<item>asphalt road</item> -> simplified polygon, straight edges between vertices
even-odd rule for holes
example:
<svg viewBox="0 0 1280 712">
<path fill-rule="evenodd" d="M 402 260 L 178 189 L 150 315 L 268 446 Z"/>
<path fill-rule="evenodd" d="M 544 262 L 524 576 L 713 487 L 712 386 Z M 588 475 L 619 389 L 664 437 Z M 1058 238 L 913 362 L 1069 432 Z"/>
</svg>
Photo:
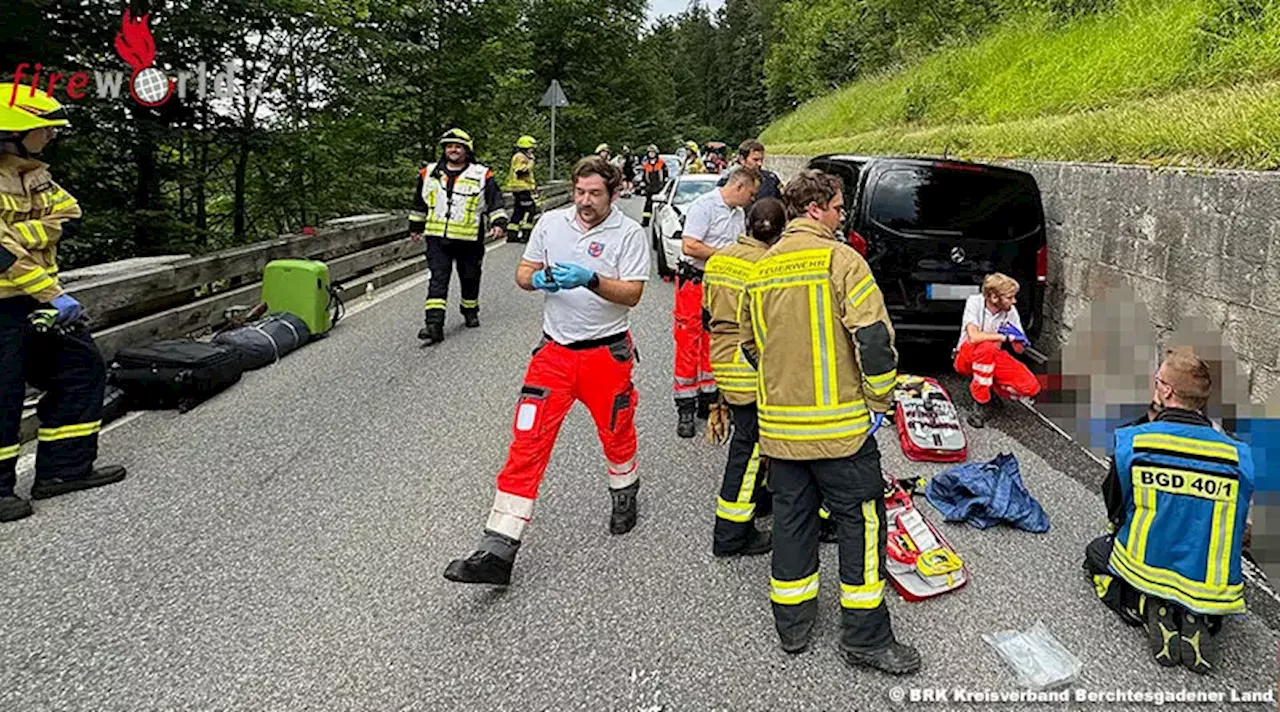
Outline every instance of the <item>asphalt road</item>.
<svg viewBox="0 0 1280 712">
<path fill-rule="evenodd" d="M 632 318 L 641 358 L 636 374 L 642 482 L 640 524 L 626 537 L 609 536 L 605 465 L 588 413 L 575 407 L 562 431 L 511 587 L 503 592 L 448 583 L 440 575 L 448 560 L 469 550 L 480 533 L 509 438 L 512 409 L 531 347 L 539 336 L 541 299 L 512 285 L 519 247 L 502 245 L 489 254 L 482 294 L 482 329 L 463 331 L 453 295 L 446 342 L 425 350 L 416 341 L 423 291 L 416 286 L 353 314 L 330 335 L 187 414 L 148 413 L 103 435 L 103 460 L 129 465 L 129 480 L 105 489 L 36 503 L 36 516 L 0 529 L 0 710 L 126 712 L 157 710 L 645 710 L 869 710 L 908 707 L 890 702 L 892 687 L 1016 690 L 1010 671 L 980 636 L 1041 621 L 1084 663 L 1077 686 L 1090 691 L 1266 691 L 1276 683 L 1276 635 L 1255 616 L 1230 621 L 1224 634 L 1227 653 L 1218 674 L 1207 679 L 1150 662 L 1141 637 L 1101 607 L 1078 566 L 1084 544 L 1105 526 L 1102 502 L 1086 484 L 1054 464 L 1073 461 L 1055 434 L 1026 426 L 970 432 L 971 460 L 1017 453 L 1025 481 L 1053 521 L 1046 535 L 941 524 L 971 569 L 968 588 L 918 605 L 889 596 L 896 632 L 922 650 L 926 668 L 916 677 L 901 681 L 845 667 L 837 651 L 838 589 L 834 547 L 824 547 L 821 627 L 810 652 L 791 658 L 778 649 L 768 602 L 768 558 L 723 561 L 712 558 L 710 532 L 724 449 L 677 438 L 670 394 L 672 286 L 655 279 Z M 923 705 L 933 709 L 1151 709 L 1151 704 L 951 704 Z M 885 466 L 901 476 L 932 474 L 937 468 L 906 461 L 892 438 L 881 438 Z"/>
</svg>

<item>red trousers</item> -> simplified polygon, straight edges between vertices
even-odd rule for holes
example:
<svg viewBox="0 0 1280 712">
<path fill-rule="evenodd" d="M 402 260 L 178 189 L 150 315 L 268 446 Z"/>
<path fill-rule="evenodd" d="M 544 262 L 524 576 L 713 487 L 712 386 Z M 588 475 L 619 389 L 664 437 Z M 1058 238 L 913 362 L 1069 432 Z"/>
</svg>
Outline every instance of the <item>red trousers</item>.
<svg viewBox="0 0 1280 712">
<path fill-rule="evenodd" d="M 965 341 L 959 349 L 954 364 L 955 370 L 961 375 L 971 377 L 969 388 L 974 400 L 984 404 L 990 401 L 992 387 L 996 388 L 998 392 L 1008 398 L 1036 396 L 1040 391 L 1040 385 L 1036 377 L 1027 366 L 1005 350 L 1000 342 L 985 342 L 978 344 Z"/>
<path fill-rule="evenodd" d="M 696 399 L 699 393 L 714 393 L 716 389 L 710 358 L 710 333 L 703 327 L 702 320 L 703 289 L 701 282 L 677 278 L 675 304 L 673 312 L 673 325 L 675 348 L 674 371 L 674 396 L 677 401 Z"/>
<path fill-rule="evenodd" d="M 505 465 L 497 477 L 497 492 L 486 528 L 516 540 L 521 540 L 524 528 L 532 517 L 537 493 L 563 421 L 575 402 L 581 401 L 591 413 L 608 463 L 608 481 L 610 489 L 622 489 L 638 481 L 636 462 L 637 440 L 633 412 L 638 398 L 631 379 L 635 351 L 629 334 L 616 343 L 583 349 L 572 349 L 548 340 L 536 350 L 528 366 L 513 425 L 513 439 Z"/>
</svg>

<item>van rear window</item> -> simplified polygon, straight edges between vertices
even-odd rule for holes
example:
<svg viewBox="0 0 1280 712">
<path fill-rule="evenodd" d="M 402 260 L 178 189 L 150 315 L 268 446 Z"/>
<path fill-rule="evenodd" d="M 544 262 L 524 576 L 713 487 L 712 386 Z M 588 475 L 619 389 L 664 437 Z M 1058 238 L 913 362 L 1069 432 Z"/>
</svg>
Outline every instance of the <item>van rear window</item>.
<svg viewBox="0 0 1280 712">
<path fill-rule="evenodd" d="M 880 176 L 874 188 L 869 207 L 871 220 L 894 231 L 919 234 L 956 235 L 977 239 L 1012 239 L 1022 237 L 1038 228 L 1042 221 L 1034 186 L 1031 182 L 996 173 L 918 168 L 891 169 Z"/>
</svg>

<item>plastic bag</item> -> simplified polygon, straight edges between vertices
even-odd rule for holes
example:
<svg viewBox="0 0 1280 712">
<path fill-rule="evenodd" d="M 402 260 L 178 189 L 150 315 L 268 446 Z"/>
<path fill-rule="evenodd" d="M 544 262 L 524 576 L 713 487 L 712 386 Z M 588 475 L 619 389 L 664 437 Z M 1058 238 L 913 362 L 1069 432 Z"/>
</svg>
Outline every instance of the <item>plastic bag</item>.
<svg viewBox="0 0 1280 712">
<path fill-rule="evenodd" d="M 1031 628 L 1025 631 L 1001 631 L 991 634 L 983 634 L 983 640 L 994 648 L 1013 669 L 1019 686 L 1035 691 L 1044 691 L 1068 684 L 1077 678 L 1082 668 L 1081 661 L 1060 644 L 1044 624 L 1038 620 Z"/>
</svg>

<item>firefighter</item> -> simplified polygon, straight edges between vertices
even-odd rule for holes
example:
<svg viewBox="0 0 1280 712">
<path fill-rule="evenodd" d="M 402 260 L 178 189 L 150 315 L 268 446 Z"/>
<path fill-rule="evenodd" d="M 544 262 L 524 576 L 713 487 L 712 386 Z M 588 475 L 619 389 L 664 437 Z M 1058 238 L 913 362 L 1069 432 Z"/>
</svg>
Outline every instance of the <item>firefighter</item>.
<svg viewBox="0 0 1280 712">
<path fill-rule="evenodd" d="M 699 147 L 697 143 L 693 141 L 687 141 L 685 145 L 686 150 L 686 154 L 683 160 L 683 164 L 682 173 L 695 174 L 706 174 L 707 170 L 699 155 Z"/>
<path fill-rule="evenodd" d="M 648 227 L 652 219 L 653 196 L 661 192 L 667 181 L 667 167 L 664 160 L 660 157 L 657 146 L 651 144 L 647 147 L 645 159 L 641 162 L 644 174 L 644 184 L 645 202 L 641 223 L 642 227 Z"/>
<path fill-rule="evenodd" d="M 497 477 L 497 493 L 478 547 L 466 558 L 452 561 L 443 573 L 446 579 L 466 583 L 508 584 L 525 528 L 534 513 L 536 495 L 563 420 L 577 399 L 591 412 L 607 461 L 607 479 L 613 507 L 608 528 L 613 535 L 627 534 L 636 524 L 639 481 L 636 460 L 637 442 L 634 414 L 637 394 L 631 382 L 635 351 L 629 329 L 629 310 L 639 302 L 649 273 L 649 247 L 642 228 L 615 206 L 621 189 L 621 172 L 598 156 L 589 156 L 577 162 L 572 173 L 575 206 L 546 213 L 539 220 L 516 272 L 516 282 L 523 290 L 544 292 L 543 337 L 529 364 L 514 415 L 513 438 L 505 465 Z"/>
<path fill-rule="evenodd" d="M 606 143 L 602 143 L 596 147 L 594 153 L 603 159 L 607 162 L 611 162 L 611 147 Z"/>
<path fill-rule="evenodd" d="M 0 363 L 0 517 L 0 521 L 13 521 L 32 514 L 30 502 L 14 495 L 25 387 L 27 382 L 45 392 L 36 409 L 40 422 L 32 499 L 41 499 L 118 482 L 127 475 L 120 465 L 95 468 L 106 378 L 105 365 L 85 322 L 81 305 L 59 285 L 56 254 L 66 221 L 82 217 L 78 202 L 51 178 L 47 165 L 35 158 L 56 136 L 58 129 L 70 125 L 64 108 L 49 94 L 13 83 L 0 84 Z"/>
<path fill-rule="evenodd" d="M 759 184 L 759 173 L 753 169 L 742 169 L 724 187 L 709 191 L 695 200 L 688 209 L 682 233 L 682 254 L 677 273 L 675 302 L 673 312 L 673 334 L 675 345 L 673 389 L 678 418 L 677 436 L 690 439 L 695 433 L 695 418 L 707 419 L 712 404 L 718 399 L 715 378 L 711 370 L 710 335 L 702 324 L 703 274 L 707 260 L 721 249 L 732 246 L 745 231 L 744 207 L 750 203 Z"/>
<path fill-rule="evenodd" d="M 636 170 L 636 157 L 632 152 L 629 146 L 625 145 L 622 148 L 622 155 L 621 168 L 623 176 L 623 180 L 622 197 L 627 198 L 633 197 L 634 193 L 634 186 Z"/>
<path fill-rule="evenodd" d="M 502 193 L 490 169 L 474 161 L 474 148 L 471 136 L 457 127 L 446 132 L 438 142 L 444 147 L 444 160 L 427 166 L 421 170 L 415 191 L 414 207 L 410 214 L 410 235 L 416 242 L 426 238 L 426 254 L 430 275 L 425 306 L 425 324 L 417 337 L 430 345 L 443 341 L 449 282 L 455 263 L 461 284 L 461 311 L 467 328 L 478 328 L 479 294 L 486 233 L 493 239 L 503 238 L 508 221 Z"/>
<path fill-rule="evenodd" d="M 759 369 L 758 419 L 760 452 L 769 459 L 769 486 L 773 496 L 773 541 L 771 598 L 776 627 L 784 651 L 794 654 L 807 649 L 818 614 L 818 571 L 819 505 L 824 503 L 837 524 L 842 616 L 841 646 L 848 664 L 872 667 L 895 675 L 917 672 L 921 663 L 918 651 L 895 640 L 884 598 L 887 530 L 880 458 L 873 434 L 889 410 L 897 371 L 894 334 L 880 290 L 865 260 L 852 248 L 835 240 L 845 212 L 840 179 L 808 169 L 787 184 L 783 195 L 792 219 L 779 241 L 755 266 L 746 282 L 741 319 L 744 356 Z"/>
<path fill-rule="evenodd" d="M 1181 665 L 1199 674 L 1210 673 L 1219 660 L 1219 634 L 1225 616 L 1245 613 L 1242 574 L 1242 541 L 1255 480 L 1254 464 L 1250 447 L 1218 431 L 1203 413 L 1212 386 L 1209 366 L 1188 347 L 1169 349 L 1152 382 L 1153 416 L 1116 430 L 1110 470 L 1102 488 L 1112 533 L 1092 541 L 1086 548 L 1084 569 L 1093 579 L 1098 597 L 1128 625 L 1146 628 L 1149 650 L 1158 664 L 1168 667 Z"/>
<path fill-rule="evenodd" d="M 713 555 L 721 557 L 764 554 L 772 548 L 770 535 L 755 528 L 753 520 L 764 515 L 769 503 L 759 456 L 756 403 L 757 371 L 742 355 L 738 323 L 743 285 L 752 267 L 778 239 L 786 223 L 785 208 L 780 200 L 767 199 L 755 203 L 748 217 L 748 234 L 740 236 L 735 244 L 720 250 L 707 261 L 704 282 L 703 321 L 711 336 L 711 366 L 720 391 L 730 410 L 733 428 L 725 470 L 717 502 L 713 541 Z"/>
<path fill-rule="evenodd" d="M 527 242 L 535 221 L 537 209 L 535 199 L 536 183 L 534 172 L 536 141 L 532 136 L 525 135 L 520 137 L 515 144 L 516 150 L 512 157 L 506 189 L 512 192 L 514 201 L 514 211 L 509 224 L 508 242 L 521 243 Z"/>
<path fill-rule="evenodd" d="M 761 185 L 756 196 L 756 200 L 771 198 L 781 199 L 781 182 L 777 174 L 764 168 L 765 156 L 765 146 L 755 139 L 749 139 L 742 142 L 738 149 L 737 165 L 730 169 L 730 174 L 740 166 L 754 167 L 760 171 L 761 177 Z M 719 181 L 718 185 L 722 186 L 727 182 L 729 174 L 727 174 Z"/>
</svg>

